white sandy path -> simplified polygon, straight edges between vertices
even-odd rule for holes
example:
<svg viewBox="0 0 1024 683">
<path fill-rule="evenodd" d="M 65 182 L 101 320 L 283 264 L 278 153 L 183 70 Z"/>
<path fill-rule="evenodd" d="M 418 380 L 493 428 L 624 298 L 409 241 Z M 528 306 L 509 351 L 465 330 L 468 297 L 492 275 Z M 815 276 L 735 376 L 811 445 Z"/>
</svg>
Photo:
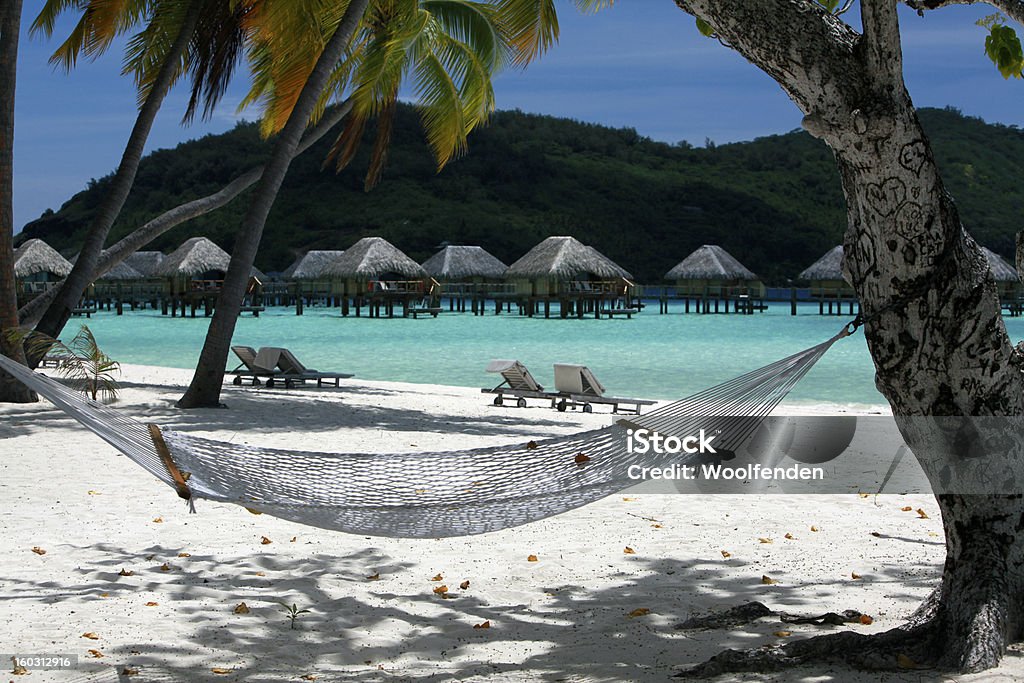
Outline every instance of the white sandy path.
<svg viewBox="0 0 1024 683">
<path fill-rule="evenodd" d="M 573 512 L 523 527 L 477 537 L 436 540 L 380 539 L 322 531 L 200 500 L 199 514 L 190 516 L 174 492 L 47 404 L 0 407 L 0 536 L 4 543 L 0 562 L 1 652 L 29 654 L 66 653 L 80 657 L 77 671 L 34 671 L 20 681 L 114 681 L 125 665 L 140 671 L 133 681 L 290 681 L 311 673 L 321 681 L 550 680 L 589 681 L 666 680 L 677 666 L 699 662 L 724 647 L 758 646 L 776 641 L 782 625 L 772 619 L 725 631 L 681 632 L 672 626 L 691 615 L 759 599 L 774 609 L 811 613 L 856 609 L 875 617 L 874 625 L 849 627 L 867 633 L 896 626 L 928 592 L 937 577 L 943 550 L 934 502 L 926 496 L 730 496 L 615 496 Z M 479 446 L 571 432 L 608 423 L 608 416 L 489 406 L 488 398 L 465 388 L 350 381 L 339 391 L 226 389 L 227 410 L 175 411 L 189 372 L 128 365 L 120 408 L 143 419 L 223 440 L 316 450 L 392 451 Z M 815 667 L 763 676 L 767 680 L 879 680 L 838 667 Z M 997 671 L 961 680 L 1021 680 L 1024 673 L 1019 659 L 1012 657 Z M 279 602 L 310 609 L 290 629 Z M 798 637 L 822 631 L 814 627 L 784 627 Z M 886 680 L 923 680 L 919 672 Z M 628 617 L 637 607 L 651 610 L 647 616 Z M 900 510 L 924 508 L 930 519 Z M 451 600 L 432 593 L 446 584 Z M 233 614 L 240 601 L 251 613 Z M 779 580 L 764 586 L 763 574 Z"/>
</svg>

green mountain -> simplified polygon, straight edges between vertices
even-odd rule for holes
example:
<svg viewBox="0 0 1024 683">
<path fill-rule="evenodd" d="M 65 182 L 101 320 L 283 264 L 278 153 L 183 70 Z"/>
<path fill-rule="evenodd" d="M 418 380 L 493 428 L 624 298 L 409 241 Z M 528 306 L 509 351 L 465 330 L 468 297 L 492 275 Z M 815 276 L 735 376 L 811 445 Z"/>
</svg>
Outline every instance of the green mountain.
<svg viewBox="0 0 1024 683">
<path fill-rule="evenodd" d="M 431 255 L 441 241 L 481 245 L 509 264 L 548 235 L 570 234 L 596 247 L 648 283 L 660 282 L 664 273 L 702 243 L 719 244 L 771 283 L 785 283 L 839 241 L 845 226 L 844 200 L 831 154 L 823 144 L 800 131 L 733 144 L 696 148 L 654 142 L 628 130 L 518 112 L 496 112 L 488 126 L 472 134 L 468 153 L 438 173 L 411 107 L 400 108 L 384 179 L 376 189 L 364 193 L 362 176 L 367 164 L 369 141 L 347 171 L 320 170 L 331 141 L 327 138 L 295 161 L 268 222 L 256 265 L 265 271 L 283 270 L 300 251 L 311 248 L 343 249 L 362 236 L 382 235 L 420 262 Z M 981 243 L 1010 257 L 1024 202 L 1016 181 L 1024 175 L 1024 132 L 1013 127 L 989 124 L 951 109 L 925 109 L 919 114 L 931 138 L 947 188 L 956 199 L 964 222 Z M 231 131 L 154 152 L 143 160 L 135 186 L 112 236 L 120 237 L 166 209 L 211 192 L 267 156 L 269 147 L 252 124 L 241 124 Z M 104 177 L 23 229 L 23 238 L 39 237 L 65 253 L 78 250 L 88 222 L 110 179 Z M 191 236 L 206 235 L 229 251 L 249 197 L 243 194 L 229 206 L 172 230 L 149 247 L 169 251 Z"/>
</svg>

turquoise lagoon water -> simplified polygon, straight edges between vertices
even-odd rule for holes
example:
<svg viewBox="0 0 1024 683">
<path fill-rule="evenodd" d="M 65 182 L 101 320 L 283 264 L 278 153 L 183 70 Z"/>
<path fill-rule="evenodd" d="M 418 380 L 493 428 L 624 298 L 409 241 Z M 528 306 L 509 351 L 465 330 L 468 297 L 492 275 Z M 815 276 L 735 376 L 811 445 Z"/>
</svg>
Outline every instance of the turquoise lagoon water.
<svg viewBox="0 0 1024 683">
<path fill-rule="evenodd" d="M 512 315 L 442 313 L 438 318 L 402 319 L 342 318 L 338 309 L 308 308 L 298 317 L 291 308 L 270 308 L 258 318 L 243 316 L 238 322 L 233 343 L 251 346 L 289 346 L 308 367 L 355 373 L 358 378 L 480 387 L 497 385 L 501 378 L 483 371 L 489 360 L 496 358 L 520 359 L 543 385 L 553 386 L 553 362 L 588 364 L 611 394 L 669 399 L 679 398 L 801 350 L 834 335 L 850 317 L 818 316 L 816 305 L 802 304 L 796 317 L 790 315 L 789 303 L 772 304 L 768 311 L 751 316 L 682 314 L 678 308 L 659 316 L 656 303 L 631 320 L 528 318 Z M 75 332 L 80 321 L 89 325 L 105 352 L 120 362 L 182 368 L 194 368 L 209 322 L 207 318 L 169 318 L 149 309 L 119 316 L 104 311 L 85 321 L 72 320 L 65 335 Z M 839 341 L 794 390 L 791 401 L 875 404 L 884 402 L 873 383 L 873 368 L 862 334 Z M 1024 320 L 1004 318 L 1012 339 L 1024 338 Z"/>
</svg>

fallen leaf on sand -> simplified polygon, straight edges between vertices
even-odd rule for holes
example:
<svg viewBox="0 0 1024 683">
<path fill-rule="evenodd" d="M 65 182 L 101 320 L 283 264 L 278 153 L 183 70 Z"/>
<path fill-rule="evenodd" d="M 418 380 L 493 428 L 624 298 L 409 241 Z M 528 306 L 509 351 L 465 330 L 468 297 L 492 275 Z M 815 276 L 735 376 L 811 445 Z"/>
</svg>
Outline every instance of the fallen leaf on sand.
<svg viewBox="0 0 1024 683">
<path fill-rule="evenodd" d="M 259 510 L 254 508 L 248 507 L 244 508 L 249 512 L 254 515 L 263 515 L 262 511 Z"/>
<path fill-rule="evenodd" d="M 863 492 L 858 492 L 859 497 L 862 498 L 867 498 L 872 494 Z"/>
<path fill-rule="evenodd" d="M 859 618 L 859 623 L 863 625 L 871 625 L 874 621 L 871 616 L 865 614 L 861 614 Z"/>
<path fill-rule="evenodd" d="M 91 632 L 86 632 L 81 635 L 82 638 L 84 638 L 92 640 L 98 640 L 99 636 L 95 633 Z"/>
<path fill-rule="evenodd" d="M 576 464 L 583 464 L 591 460 L 591 458 L 583 453 L 580 453 L 575 456 L 574 460 Z"/>
<path fill-rule="evenodd" d="M 863 577 L 855 572 L 851 572 L 851 579 L 855 580 L 859 580 Z"/>
<path fill-rule="evenodd" d="M 162 517 L 157 517 L 152 520 L 154 524 L 155 523 L 163 523 L 164 519 L 163 521 Z"/>
<path fill-rule="evenodd" d="M 317 677 L 313 674 L 307 674 L 299 677 L 301 678 L 299 679 L 309 681 L 313 681 L 317 680 Z"/>
<path fill-rule="evenodd" d="M 448 591 L 448 587 L 445 585 L 441 585 L 433 588 L 433 593 L 440 595 L 445 595 Z"/>
<path fill-rule="evenodd" d="M 266 576 L 265 572 L 259 571 L 258 571 L 254 573 L 254 575 L 260 577 L 264 577 Z"/>
<path fill-rule="evenodd" d="M 870 532 L 870 535 L 874 537 L 879 538 L 883 535 L 882 534 L 878 532 Z"/>
<path fill-rule="evenodd" d="M 663 527 L 663 525 L 659 524 L 652 524 L 652 527 L 658 529 L 664 528 Z"/>
<path fill-rule="evenodd" d="M 293 543 L 297 541 L 297 536 L 293 536 L 289 541 Z"/>
<path fill-rule="evenodd" d="M 439 573 L 438 572 L 430 581 L 437 582 L 443 581 L 443 575 Z"/>
<path fill-rule="evenodd" d="M 470 581 L 468 580 L 464 580 L 459 586 L 461 590 L 466 590 L 468 589 L 470 585 Z"/>
<path fill-rule="evenodd" d="M 94 490 L 90 490 L 87 492 L 89 496 L 90 495 L 94 496 L 103 495 L 99 492 Z"/>
<path fill-rule="evenodd" d="M 913 508 L 910 506 L 905 506 L 901 508 L 901 511 L 905 512 L 909 512 L 912 511 Z"/>
<path fill-rule="evenodd" d="M 108 592 L 105 592 L 98 595 L 102 598 L 107 598 L 109 597 L 109 593 Z"/>
<path fill-rule="evenodd" d="M 151 601 L 145 603 L 145 606 L 149 607 L 153 607 L 158 606 L 158 603 L 156 602 Z"/>
<path fill-rule="evenodd" d="M 241 615 L 245 614 L 249 614 L 251 610 L 248 607 L 245 602 L 241 602 L 233 608 L 233 613 Z"/>
<path fill-rule="evenodd" d="M 625 502 L 633 502 L 637 500 L 635 497 L 624 497 L 621 499 Z"/>
<path fill-rule="evenodd" d="M 781 630 L 780 631 L 776 631 L 772 634 L 778 637 L 783 638 L 791 636 L 793 634 L 789 631 Z"/>
<path fill-rule="evenodd" d="M 810 525 L 810 531 L 813 532 L 818 532 L 819 530 L 820 529 L 816 526 L 812 525 L 811 527 Z"/>
<path fill-rule="evenodd" d="M 795 537 L 790 533 L 786 533 L 784 537 L 785 538 L 788 540 L 795 540 Z"/>
<path fill-rule="evenodd" d="M 160 570 L 166 572 L 171 570 L 171 568 L 168 563 L 167 564 L 166 562 L 161 565 Z"/>
<path fill-rule="evenodd" d="M 186 552 L 180 552 L 182 553 L 178 553 L 177 557 L 182 558 L 186 558 L 191 557 L 191 554 Z"/>
<path fill-rule="evenodd" d="M 138 675 L 140 669 L 134 668 L 124 667 L 120 673 L 121 675 L 126 676 L 131 676 Z"/>
<path fill-rule="evenodd" d="M 226 675 L 231 673 L 234 671 L 231 669 L 219 667 L 214 667 L 210 670 L 215 674 L 222 675 Z"/>
<path fill-rule="evenodd" d="M 636 554 L 636 551 L 632 548 L 628 546 L 626 546 L 623 551 L 624 554 L 628 554 L 631 555 Z"/>
<path fill-rule="evenodd" d="M 261 536 L 261 544 L 264 545 L 271 544 L 272 540 L 265 536 Z"/>
<path fill-rule="evenodd" d="M 488 620 L 478 624 L 476 624 L 472 627 L 475 629 L 489 629 L 490 627 L 490 621 Z"/>
<path fill-rule="evenodd" d="M 532 554 L 528 556 L 527 561 L 530 562 L 537 562 L 539 561 L 537 556 Z"/>
<path fill-rule="evenodd" d="M 527 450 L 532 450 L 538 448 L 538 444 L 534 441 L 530 440 L 526 445 Z"/>
<path fill-rule="evenodd" d="M 761 579 L 761 583 L 767 585 L 773 585 L 779 582 L 777 580 L 772 578 L 767 575 L 762 575 Z"/>
<path fill-rule="evenodd" d="M 727 558 L 731 557 L 732 554 L 730 552 L 725 550 L 720 550 L 721 554 L 723 558 Z"/>
<path fill-rule="evenodd" d="M 32 547 L 32 552 L 38 555 L 45 555 L 47 551 L 38 546 L 36 547 Z"/>
<path fill-rule="evenodd" d="M 628 616 L 631 618 L 644 616 L 649 615 L 651 610 L 648 608 L 637 608 L 630 612 L 629 612 Z"/>
<path fill-rule="evenodd" d="M 769 538 L 762 537 L 758 539 L 761 544 L 771 544 L 773 543 L 773 539 Z"/>
<path fill-rule="evenodd" d="M 15 663 L 11 673 L 14 675 L 25 675 L 29 674 L 29 670 L 22 666 Z"/>
<path fill-rule="evenodd" d="M 916 511 L 920 519 L 929 519 L 928 515 L 922 508 L 918 508 Z"/>
<path fill-rule="evenodd" d="M 86 652 L 88 652 L 89 656 L 93 658 L 100 658 L 105 657 L 101 651 L 94 649 L 90 649 Z"/>
<path fill-rule="evenodd" d="M 122 568 L 119 572 L 118 574 L 121 576 L 129 577 L 134 575 L 134 572 Z"/>
<path fill-rule="evenodd" d="M 380 580 L 380 576 L 379 572 L 378 572 L 374 574 L 366 577 L 367 580 L 372 581 L 376 581 Z"/>
</svg>

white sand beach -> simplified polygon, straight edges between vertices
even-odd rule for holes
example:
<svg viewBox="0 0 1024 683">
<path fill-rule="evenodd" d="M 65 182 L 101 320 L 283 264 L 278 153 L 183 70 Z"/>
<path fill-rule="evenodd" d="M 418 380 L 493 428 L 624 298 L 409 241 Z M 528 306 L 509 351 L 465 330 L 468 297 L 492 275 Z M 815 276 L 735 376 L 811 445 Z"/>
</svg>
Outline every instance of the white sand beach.
<svg viewBox="0 0 1024 683">
<path fill-rule="evenodd" d="M 937 580 L 943 555 L 940 519 L 930 496 L 798 496 L 618 495 L 542 522 L 476 537 L 429 540 L 375 538 L 323 531 L 201 499 L 192 515 L 174 492 L 45 401 L 29 406 L 0 405 L 0 536 L 4 542 L 0 571 L 0 652 L 10 655 L 75 655 L 77 669 L 4 676 L 3 681 L 478 681 L 659 681 L 728 647 L 755 647 L 844 628 L 867 633 L 893 628 L 915 608 Z M 182 412 L 172 407 L 191 375 L 187 371 L 124 365 L 120 410 L 150 422 L 225 441 L 308 450 L 387 452 L 462 448 L 521 441 L 609 424 L 610 415 L 492 406 L 488 397 L 466 388 L 346 380 L 339 389 L 226 387 L 226 409 Z M 780 611 L 812 615 L 852 609 L 871 616 L 871 625 L 789 626 L 772 617 L 731 629 L 690 631 L 673 628 L 686 618 L 754 600 Z M 879 675 L 820 665 L 757 676 L 758 681 L 875 681 Z M 955 679 L 965 681 L 1023 680 L 1024 663 L 1012 652 L 999 670 Z M 928 681 L 932 672 L 885 673 L 884 680 Z M 304 610 L 291 625 L 280 603 Z"/>
</svg>

